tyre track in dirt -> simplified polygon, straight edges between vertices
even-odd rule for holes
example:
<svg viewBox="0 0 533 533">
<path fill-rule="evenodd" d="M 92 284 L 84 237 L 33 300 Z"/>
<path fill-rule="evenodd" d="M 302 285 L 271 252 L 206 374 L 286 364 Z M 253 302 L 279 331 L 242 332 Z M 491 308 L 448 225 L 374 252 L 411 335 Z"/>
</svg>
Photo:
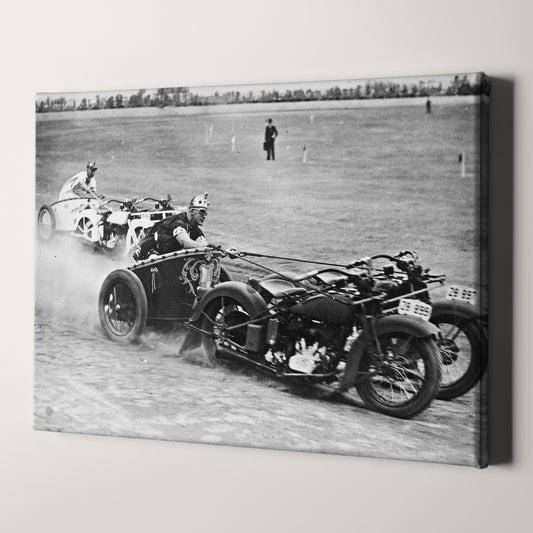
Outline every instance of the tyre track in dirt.
<svg viewBox="0 0 533 533">
<path fill-rule="evenodd" d="M 45 250 L 39 248 L 37 253 L 34 390 L 34 429 L 42 430 L 279 449 L 471 464 L 476 446 L 474 415 L 479 388 L 452 402 L 435 401 L 430 408 L 411 420 L 399 420 L 366 410 L 357 397 L 350 397 L 350 403 L 320 400 L 323 389 L 295 387 L 235 364 L 224 364 L 214 368 L 205 367 L 201 349 L 186 356 L 177 356 L 184 332 L 158 333 L 148 330 L 139 345 L 119 345 L 107 339 L 100 330 L 96 306 L 98 290 L 107 272 L 126 263 L 122 258 L 104 258 L 69 249 L 67 254 L 60 244 Z"/>
<path fill-rule="evenodd" d="M 40 321 L 35 328 L 36 343 L 41 347 L 35 355 L 35 429 L 241 446 L 424 460 L 443 460 L 460 463 L 473 452 L 475 435 L 469 429 L 474 391 L 454 402 L 436 402 L 416 419 L 405 421 L 384 416 L 354 405 L 320 400 L 317 389 L 298 389 L 235 365 L 204 368 L 201 352 L 197 352 L 186 358 L 177 356 L 181 338 L 149 334 L 140 346 L 120 346 L 98 335 L 84 335 L 74 330 L 58 332 L 53 326 Z M 46 341 L 52 338 L 56 340 L 53 344 Z"/>
</svg>

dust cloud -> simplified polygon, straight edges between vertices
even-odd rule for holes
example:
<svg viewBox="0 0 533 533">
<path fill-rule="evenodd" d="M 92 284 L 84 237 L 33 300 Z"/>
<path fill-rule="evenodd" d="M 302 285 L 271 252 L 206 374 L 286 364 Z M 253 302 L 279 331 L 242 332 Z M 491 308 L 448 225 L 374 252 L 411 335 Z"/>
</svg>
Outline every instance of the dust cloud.
<svg viewBox="0 0 533 533">
<path fill-rule="evenodd" d="M 62 334 L 66 331 L 78 339 L 95 340 L 95 338 L 106 340 L 98 319 L 98 295 L 103 282 L 109 273 L 120 268 L 126 268 L 133 263 L 131 259 L 119 253 L 114 254 L 103 251 L 96 251 L 68 235 L 54 239 L 51 243 L 36 243 L 35 285 L 35 324 L 45 325 L 53 336 L 47 340 L 41 336 L 38 342 L 40 351 L 47 352 L 46 344 L 50 341 L 50 350 L 55 342 L 53 337 L 56 333 L 63 342 L 68 342 Z M 163 329 L 146 328 L 141 338 L 140 347 L 142 353 L 148 351 L 163 357 L 177 355 L 187 332 L 184 327 L 171 325 Z M 186 354 L 185 359 L 196 363 L 203 360 L 202 353 Z M 114 343 L 109 340 L 111 350 Z"/>
<path fill-rule="evenodd" d="M 36 243 L 35 286 L 35 301 L 36 321 L 43 320 L 56 327 L 68 327 L 85 331 L 99 331 L 97 303 L 99 290 L 106 276 L 115 269 L 127 267 L 130 261 L 127 257 L 100 252 L 96 252 L 69 236 L 62 238 L 56 238 L 52 243 Z"/>
</svg>

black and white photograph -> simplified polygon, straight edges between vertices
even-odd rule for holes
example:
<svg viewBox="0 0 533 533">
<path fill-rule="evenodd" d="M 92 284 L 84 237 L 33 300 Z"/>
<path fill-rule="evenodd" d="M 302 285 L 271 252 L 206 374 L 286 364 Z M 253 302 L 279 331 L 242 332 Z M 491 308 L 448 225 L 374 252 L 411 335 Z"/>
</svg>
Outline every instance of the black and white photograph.
<svg viewBox="0 0 533 533">
<path fill-rule="evenodd" d="M 35 331 L 33 425 L 35 430 L 441 463 L 482 468 L 487 466 L 488 240 L 488 109 L 491 87 L 489 77 L 480 72 L 278 83 L 40 93 L 35 95 Z"/>
<path fill-rule="evenodd" d="M 532 3 L 525 0 L 449 0 L 444 3 L 351 0 L 185 1 L 29 0 L 3 6 L 1 40 L 2 292 L 0 399 L 0 531 L 23 533 L 314 533 L 341 531 L 372 533 L 529 532 L 533 468 L 533 360 L 530 347 L 533 247 L 533 120 Z"/>
</svg>

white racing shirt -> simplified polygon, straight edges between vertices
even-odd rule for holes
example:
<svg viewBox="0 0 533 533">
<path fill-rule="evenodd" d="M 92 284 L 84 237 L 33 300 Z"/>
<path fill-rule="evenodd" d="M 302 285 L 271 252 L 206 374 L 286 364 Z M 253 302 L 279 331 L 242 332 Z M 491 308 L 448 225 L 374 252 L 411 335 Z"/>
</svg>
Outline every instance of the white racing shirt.
<svg viewBox="0 0 533 533">
<path fill-rule="evenodd" d="M 89 196 L 90 194 L 87 190 L 92 190 L 96 195 L 96 181 L 93 175 L 88 184 L 86 182 L 88 176 L 86 170 L 78 173 L 67 180 L 61 189 L 59 196 L 59 200 Z"/>
</svg>

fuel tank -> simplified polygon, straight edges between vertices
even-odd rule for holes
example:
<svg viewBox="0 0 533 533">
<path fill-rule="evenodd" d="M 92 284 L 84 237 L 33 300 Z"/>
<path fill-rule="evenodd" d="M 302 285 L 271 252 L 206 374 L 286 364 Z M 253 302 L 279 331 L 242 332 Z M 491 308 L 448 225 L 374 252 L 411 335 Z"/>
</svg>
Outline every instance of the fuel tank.
<svg viewBox="0 0 533 533">
<path fill-rule="evenodd" d="M 313 320 L 338 324 L 344 323 L 350 318 L 351 306 L 338 300 L 334 300 L 324 295 L 320 294 L 311 297 L 291 308 L 292 312 L 305 316 Z"/>
</svg>

